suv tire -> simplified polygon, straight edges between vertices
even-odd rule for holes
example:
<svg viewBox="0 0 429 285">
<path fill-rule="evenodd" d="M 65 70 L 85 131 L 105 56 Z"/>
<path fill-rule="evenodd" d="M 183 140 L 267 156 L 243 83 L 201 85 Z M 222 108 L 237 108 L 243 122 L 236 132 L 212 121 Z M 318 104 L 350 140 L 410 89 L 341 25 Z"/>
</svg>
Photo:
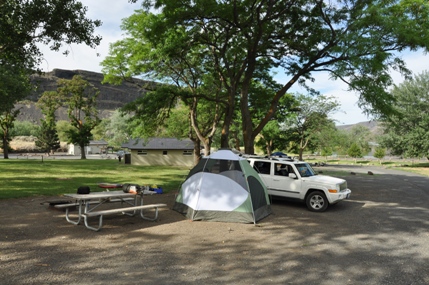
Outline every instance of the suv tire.
<svg viewBox="0 0 429 285">
<path fill-rule="evenodd" d="M 322 212 L 326 210 L 329 205 L 329 203 L 324 193 L 320 191 L 314 191 L 310 193 L 309 193 L 306 198 L 306 203 L 307 207 L 310 211 L 317 212 Z"/>
</svg>

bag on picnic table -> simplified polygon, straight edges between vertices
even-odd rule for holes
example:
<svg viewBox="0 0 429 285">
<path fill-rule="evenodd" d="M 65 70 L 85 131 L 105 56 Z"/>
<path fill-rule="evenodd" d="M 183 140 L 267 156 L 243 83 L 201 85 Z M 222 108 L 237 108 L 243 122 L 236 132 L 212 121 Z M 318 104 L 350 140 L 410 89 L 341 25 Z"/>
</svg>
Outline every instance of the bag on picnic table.
<svg viewBox="0 0 429 285">
<path fill-rule="evenodd" d="M 79 188 L 78 186 L 77 194 L 89 194 L 90 192 L 90 187 L 88 186 L 80 186 Z"/>
<path fill-rule="evenodd" d="M 141 193 L 142 189 L 142 187 L 140 185 L 136 184 L 132 184 L 126 183 L 128 184 L 123 184 L 122 188 L 124 193 Z"/>
</svg>

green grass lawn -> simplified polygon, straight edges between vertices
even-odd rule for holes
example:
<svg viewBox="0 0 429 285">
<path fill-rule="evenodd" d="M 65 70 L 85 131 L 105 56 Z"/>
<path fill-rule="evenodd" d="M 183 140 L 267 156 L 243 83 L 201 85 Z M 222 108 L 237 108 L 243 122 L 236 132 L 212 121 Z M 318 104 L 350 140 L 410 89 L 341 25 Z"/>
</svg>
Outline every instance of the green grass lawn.
<svg viewBox="0 0 429 285">
<path fill-rule="evenodd" d="M 185 179 L 189 171 L 189 168 L 164 166 L 136 166 L 119 163 L 115 160 L 47 160 L 43 161 L 37 160 L 18 160 L 4 159 L 0 161 L 0 179 L 1 183 L 0 192 L 0 199 L 15 198 L 44 195 L 51 196 L 76 192 L 79 186 L 86 185 L 90 187 L 92 191 L 100 191 L 104 190 L 98 187 L 98 183 L 134 183 L 142 185 L 156 185 L 163 188 L 164 193 L 177 190 Z"/>
<path fill-rule="evenodd" d="M 86 185 L 90 187 L 92 191 L 100 191 L 104 190 L 98 187 L 98 183 L 134 183 L 142 185 L 156 185 L 163 188 L 164 193 L 173 191 L 177 191 L 189 172 L 189 168 L 182 167 L 160 166 L 136 166 L 120 163 L 116 160 L 54 160 L 52 159 L 43 161 L 30 159 L 22 160 L 2 159 L 0 162 L 0 199 L 15 198 L 44 195 L 45 196 L 53 196 L 76 192 L 79 186 Z M 414 172 L 429 176 L 429 163 L 420 163 L 399 167 L 395 165 L 397 169 Z M 343 177 L 346 173 L 338 172 L 330 172 L 322 173 L 327 175 Z M 349 161 L 327 161 L 328 164 L 354 164 Z M 381 165 L 387 167 L 395 167 L 387 163 Z"/>
</svg>

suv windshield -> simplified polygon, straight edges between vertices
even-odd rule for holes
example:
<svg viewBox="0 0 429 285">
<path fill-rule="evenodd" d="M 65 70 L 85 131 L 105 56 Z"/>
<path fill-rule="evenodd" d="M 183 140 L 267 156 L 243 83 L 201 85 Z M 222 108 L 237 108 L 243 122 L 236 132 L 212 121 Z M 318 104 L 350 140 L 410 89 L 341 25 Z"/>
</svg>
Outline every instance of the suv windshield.
<svg viewBox="0 0 429 285">
<path fill-rule="evenodd" d="M 301 176 L 302 177 L 308 177 L 317 175 L 317 173 L 312 168 L 309 164 L 305 163 L 301 163 L 299 164 L 295 164 L 295 165 Z"/>
</svg>

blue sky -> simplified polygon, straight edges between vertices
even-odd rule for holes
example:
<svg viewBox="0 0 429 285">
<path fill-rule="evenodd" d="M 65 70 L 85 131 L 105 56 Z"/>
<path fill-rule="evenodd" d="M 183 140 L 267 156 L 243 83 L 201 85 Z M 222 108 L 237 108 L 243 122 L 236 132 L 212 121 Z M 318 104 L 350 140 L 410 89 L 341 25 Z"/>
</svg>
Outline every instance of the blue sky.
<svg viewBox="0 0 429 285">
<path fill-rule="evenodd" d="M 56 68 L 62 69 L 75 70 L 77 69 L 97 72 L 101 72 L 100 62 L 108 55 L 109 44 L 121 39 L 124 33 L 120 30 L 121 20 L 131 15 L 136 10 L 140 8 L 140 1 L 135 4 L 131 4 L 126 0 L 80 0 L 88 9 L 87 16 L 92 19 L 98 19 L 102 21 L 104 25 L 95 31 L 103 37 L 102 43 L 95 50 L 83 45 L 71 45 L 67 47 L 71 54 L 66 57 L 59 53 L 50 52 L 46 47 L 42 47 L 45 56 L 45 60 L 40 67 L 45 71 L 50 71 Z M 338 125 L 351 124 L 367 121 L 371 119 L 364 115 L 357 105 L 358 96 L 351 92 L 347 92 L 347 87 L 343 82 L 329 80 L 328 74 L 321 73 L 313 76 L 315 76 L 316 81 L 310 86 L 319 91 L 326 96 L 335 96 L 341 105 L 341 110 L 331 116 L 336 120 Z M 425 55 L 422 51 L 415 53 L 406 53 L 402 55 L 409 68 L 416 74 L 420 73 L 425 70 L 429 70 L 429 55 Z M 395 84 L 400 84 L 403 80 L 398 73 L 392 72 Z M 276 77 L 279 83 L 285 83 L 288 78 L 282 78 L 280 75 Z M 299 92 L 305 94 L 305 91 L 295 86 L 291 92 Z"/>
</svg>

